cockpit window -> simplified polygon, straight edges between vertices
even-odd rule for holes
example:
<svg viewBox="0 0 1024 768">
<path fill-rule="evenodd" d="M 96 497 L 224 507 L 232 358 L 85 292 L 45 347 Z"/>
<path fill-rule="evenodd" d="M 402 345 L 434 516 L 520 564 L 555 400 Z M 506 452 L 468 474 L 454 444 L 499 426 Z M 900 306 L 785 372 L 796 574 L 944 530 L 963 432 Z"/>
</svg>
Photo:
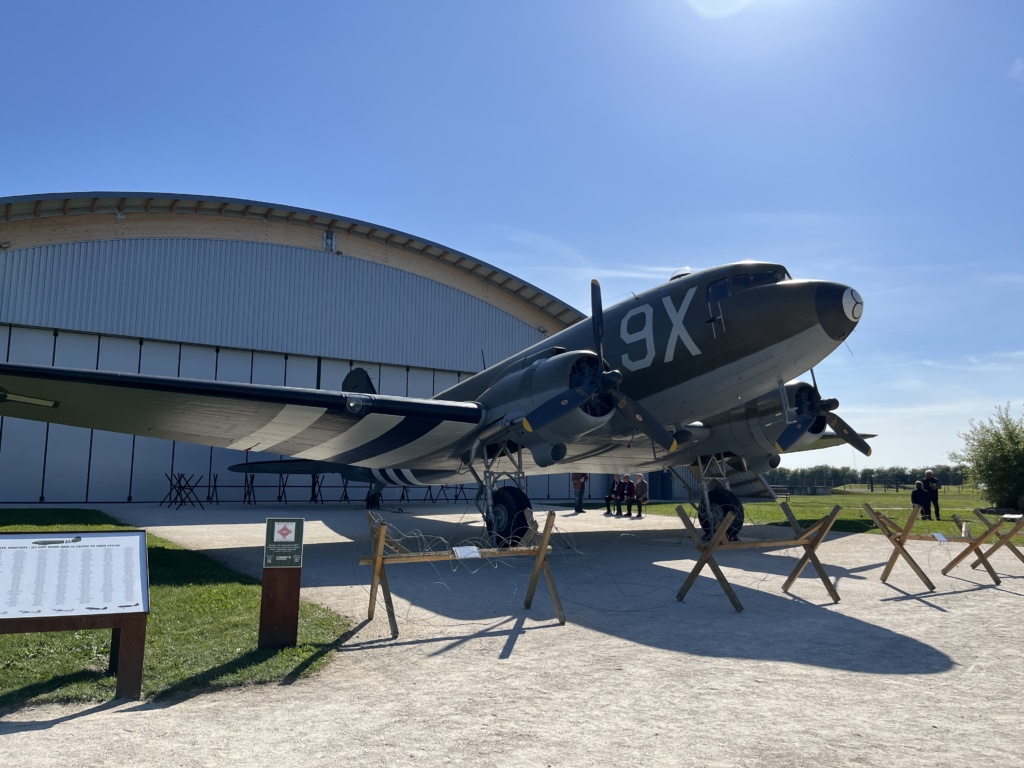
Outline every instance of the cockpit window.
<svg viewBox="0 0 1024 768">
<path fill-rule="evenodd" d="M 724 278 L 708 284 L 707 293 L 707 302 L 710 304 L 720 302 L 728 298 L 731 294 L 728 279 Z"/>
<path fill-rule="evenodd" d="M 754 274 L 752 282 L 754 286 L 773 284 L 786 280 L 788 276 L 784 270 L 780 269 Z"/>
<path fill-rule="evenodd" d="M 737 291 L 751 287 L 752 283 L 752 276 L 749 274 L 732 275 L 731 282 L 733 289 Z"/>
<path fill-rule="evenodd" d="M 748 288 L 778 283 L 790 278 L 784 269 L 775 269 L 751 274 L 747 273 L 734 275 L 731 278 L 731 286 L 734 292 L 742 291 Z"/>
</svg>

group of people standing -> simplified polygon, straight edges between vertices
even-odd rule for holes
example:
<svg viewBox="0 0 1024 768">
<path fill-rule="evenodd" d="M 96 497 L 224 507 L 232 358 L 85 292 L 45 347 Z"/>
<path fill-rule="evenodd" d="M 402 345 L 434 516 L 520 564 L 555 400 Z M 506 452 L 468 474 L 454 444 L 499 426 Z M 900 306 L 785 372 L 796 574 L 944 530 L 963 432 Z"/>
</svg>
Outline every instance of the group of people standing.
<svg viewBox="0 0 1024 768">
<path fill-rule="evenodd" d="M 606 516 L 613 516 L 612 507 L 613 502 L 616 509 L 614 516 L 642 519 L 644 506 L 649 503 L 649 486 L 642 473 L 637 473 L 635 483 L 628 474 L 622 475 L 615 474 L 607 495 L 604 500 L 606 505 Z M 575 493 L 575 513 L 581 513 L 585 511 L 582 506 L 585 489 L 589 476 L 584 473 L 574 473 L 571 478 L 572 485 Z M 636 507 L 636 516 L 632 515 L 634 503 Z M 624 503 L 627 510 L 624 515 L 622 510 Z"/>
<path fill-rule="evenodd" d="M 940 513 L 938 492 L 941 487 L 939 480 L 935 477 L 932 470 L 927 470 L 923 479 L 915 482 L 915 488 L 911 493 L 911 504 L 922 508 L 921 520 L 932 520 L 932 509 L 934 509 L 934 520 L 941 520 Z"/>
</svg>

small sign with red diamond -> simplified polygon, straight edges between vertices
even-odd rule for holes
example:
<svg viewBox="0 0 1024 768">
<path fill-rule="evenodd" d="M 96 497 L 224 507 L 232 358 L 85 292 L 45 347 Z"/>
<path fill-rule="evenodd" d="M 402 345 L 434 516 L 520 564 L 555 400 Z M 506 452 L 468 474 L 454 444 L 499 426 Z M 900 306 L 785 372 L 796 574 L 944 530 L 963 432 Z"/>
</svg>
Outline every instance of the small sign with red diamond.
<svg viewBox="0 0 1024 768">
<path fill-rule="evenodd" d="M 303 519 L 267 519 L 264 568 L 302 568 L 302 545 Z"/>
</svg>

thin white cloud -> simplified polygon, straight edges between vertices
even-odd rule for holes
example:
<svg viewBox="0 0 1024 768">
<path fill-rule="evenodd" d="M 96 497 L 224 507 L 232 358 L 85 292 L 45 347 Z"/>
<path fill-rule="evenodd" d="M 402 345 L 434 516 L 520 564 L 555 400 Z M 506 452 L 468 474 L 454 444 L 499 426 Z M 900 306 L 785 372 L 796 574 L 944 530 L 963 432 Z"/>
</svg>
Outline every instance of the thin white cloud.
<svg viewBox="0 0 1024 768">
<path fill-rule="evenodd" d="M 963 362 L 942 362 L 934 360 L 922 360 L 917 364 L 927 367 L 940 370 L 963 371 L 973 373 L 990 373 L 1013 370 L 1014 366 L 1004 362 L 988 361 L 984 361 L 980 359 L 969 359 Z"/>
<path fill-rule="evenodd" d="M 988 284 L 1005 285 L 1008 283 L 1024 283 L 1024 271 L 1020 272 L 1012 272 L 992 273 L 977 275 L 980 280 Z"/>
<path fill-rule="evenodd" d="M 515 244 L 527 247 L 531 251 L 566 259 L 579 263 L 584 261 L 583 255 L 574 247 L 554 238 L 532 231 L 507 227 L 503 231 L 506 239 Z"/>
<path fill-rule="evenodd" d="M 840 214 L 817 211 L 776 211 L 772 212 L 758 211 L 747 211 L 728 218 L 738 223 L 785 229 L 802 229 L 826 227 L 832 229 L 839 227 L 855 226 L 859 228 L 875 223 L 875 218 L 849 214 Z"/>
<path fill-rule="evenodd" d="M 1007 73 L 1007 76 L 1013 81 L 1024 83 L 1024 57 L 1016 59 Z"/>
</svg>

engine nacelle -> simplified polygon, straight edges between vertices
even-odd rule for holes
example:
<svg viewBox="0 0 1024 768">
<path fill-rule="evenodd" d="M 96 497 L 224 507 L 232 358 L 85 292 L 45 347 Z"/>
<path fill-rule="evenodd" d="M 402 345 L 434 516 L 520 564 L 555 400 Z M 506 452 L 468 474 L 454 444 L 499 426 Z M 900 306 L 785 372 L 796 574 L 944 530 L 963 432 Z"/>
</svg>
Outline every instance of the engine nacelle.
<svg viewBox="0 0 1024 768">
<path fill-rule="evenodd" d="M 509 414 L 519 412 L 528 414 L 549 400 L 591 381 L 594 374 L 604 368 L 596 355 L 586 351 L 570 351 L 548 358 L 534 361 L 524 368 L 508 373 L 488 389 L 479 400 L 491 413 Z M 598 393 L 576 408 L 533 432 L 515 431 L 516 440 L 535 453 L 535 461 L 542 466 L 547 466 L 564 458 L 564 452 L 556 460 L 557 447 L 604 426 L 613 416 L 614 404 L 609 396 Z M 536 454 L 547 457 L 549 463 L 542 463 Z"/>
<path fill-rule="evenodd" d="M 763 472 L 780 464 L 779 449 L 776 442 L 788 425 L 787 419 L 778 392 L 767 394 L 702 423 L 713 431 L 711 437 L 700 444 L 700 452 L 709 454 L 730 452 L 745 459 L 751 469 Z M 790 415 L 804 411 L 814 403 L 819 397 L 811 384 L 796 382 L 785 386 Z M 821 437 L 826 425 L 824 416 L 819 414 L 811 425 L 788 450 L 792 451 L 799 447 L 806 447 Z"/>
<path fill-rule="evenodd" d="M 545 467 L 550 466 L 564 459 L 567 454 L 567 446 L 563 443 L 536 443 L 528 446 L 535 463 L 540 467 Z"/>
</svg>

